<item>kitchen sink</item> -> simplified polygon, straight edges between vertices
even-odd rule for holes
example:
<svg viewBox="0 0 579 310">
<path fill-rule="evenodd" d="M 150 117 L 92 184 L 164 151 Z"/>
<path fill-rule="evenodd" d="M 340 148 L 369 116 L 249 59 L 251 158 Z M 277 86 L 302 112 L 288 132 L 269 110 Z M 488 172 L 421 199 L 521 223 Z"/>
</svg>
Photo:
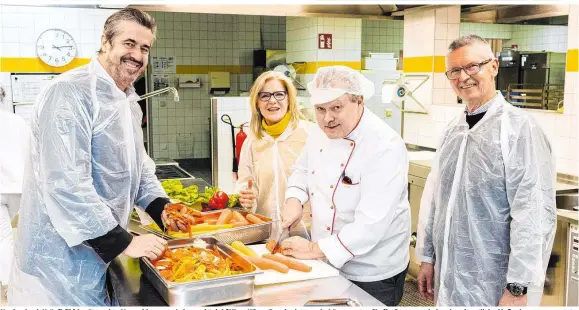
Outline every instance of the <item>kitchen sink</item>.
<svg viewBox="0 0 579 310">
<path fill-rule="evenodd" d="M 558 209 L 571 210 L 577 210 L 578 202 L 578 196 L 577 192 L 572 194 L 562 194 L 556 195 L 556 206 Z"/>
</svg>

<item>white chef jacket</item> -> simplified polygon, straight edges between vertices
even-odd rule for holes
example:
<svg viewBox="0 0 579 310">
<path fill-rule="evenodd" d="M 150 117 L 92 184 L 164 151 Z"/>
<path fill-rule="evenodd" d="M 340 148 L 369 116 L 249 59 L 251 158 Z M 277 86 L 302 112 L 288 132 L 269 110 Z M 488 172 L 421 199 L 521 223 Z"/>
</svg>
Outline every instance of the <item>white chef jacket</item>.
<svg viewBox="0 0 579 310">
<path fill-rule="evenodd" d="M 408 159 L 405 143 L 397 133 L 368 109 L 364 108 L 362 117 L 358 125 L 345 139 L 329 139 L 319 127 L 311 131 L 303 151 L 296 163 L 288 182 L 285 199 L 296 198 L 303 204 L 310 200 L 312 212 L 312 240 L 316 241 L 330 263 L 341 271 L 342 275 L 351 280 L 362 282 L 371 282 L 390 278 L 405 270 L 409 262 L 409 248 L 411 228 L 407 187 Z M 344 175 L 351 179 L 351 185 L 344 181 Z"/>
</svg>

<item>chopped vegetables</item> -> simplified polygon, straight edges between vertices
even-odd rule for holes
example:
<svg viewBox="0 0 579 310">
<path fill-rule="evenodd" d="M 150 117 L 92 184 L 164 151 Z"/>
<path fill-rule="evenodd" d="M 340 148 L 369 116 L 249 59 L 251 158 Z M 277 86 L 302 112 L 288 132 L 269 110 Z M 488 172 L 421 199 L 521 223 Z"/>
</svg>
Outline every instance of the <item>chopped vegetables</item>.
<svg viewBox="0 0 579 310">
<path fill-rule="evenodd" d="M 229 276 L 245 273 L 243 269 L 228 257 L 219 252 L 215 246 L 211 249 L 206 249 L 204 246 L 194 245 L 177 249 L 167 250 L 161 258 L 153 263 L 155 268 L 165 280 L 173 282 L 188 282 Z"/>
</svg>

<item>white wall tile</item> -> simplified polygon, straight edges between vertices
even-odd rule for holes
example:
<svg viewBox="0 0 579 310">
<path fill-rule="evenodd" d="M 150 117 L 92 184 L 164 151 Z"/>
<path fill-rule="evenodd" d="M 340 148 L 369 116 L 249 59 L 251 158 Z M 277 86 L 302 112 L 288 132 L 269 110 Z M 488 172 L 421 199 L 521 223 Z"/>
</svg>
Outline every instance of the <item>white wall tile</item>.
<svg viewBox="0 0 579 310">
<path fill-rule="evenodd" d="M 435 13 L 436 23 L 447 23 L 448 19 L 448 8 L 438 8 Z"/>
</svg>

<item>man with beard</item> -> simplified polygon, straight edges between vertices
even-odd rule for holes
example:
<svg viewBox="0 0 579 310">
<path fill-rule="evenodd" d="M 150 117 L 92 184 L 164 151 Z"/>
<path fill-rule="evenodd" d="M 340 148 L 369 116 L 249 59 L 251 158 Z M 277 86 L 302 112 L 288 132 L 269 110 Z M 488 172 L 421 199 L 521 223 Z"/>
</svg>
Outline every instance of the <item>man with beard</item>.
<svg viewBox="0 0 579 310">
<path fill-rule="evenodd" d="M 141 207 L 162 227 L 161 214 L 168 199 L 155 175 L 155 166 L 144 150 L 142 132 L 140 127 L 142 114 L 137 103 L 138 98 L 131 83 L 146 69 L 149 51 L 155 37 L 156 23 L 152 17 L 139 10 L 129 8 L 116 12 L 107 19 L 101 41 L 101 49 L 89 64 L 67 72 L 56 78 L 37 98 L 32 123 L 32 135 L 24 180 L 18 232 L 19 245 L 15 255 L 9 292 L 9 304 L 21 306 L 105 306 L 114 304 L 105 287 L 106 270 L 109 262 L 122 253 L 132 258 L 145 257 L 156 259 L 166 247 L 166 241 L 153 235 L 133 236 L 125 230 L 134 204 Z"/>
</svg>

